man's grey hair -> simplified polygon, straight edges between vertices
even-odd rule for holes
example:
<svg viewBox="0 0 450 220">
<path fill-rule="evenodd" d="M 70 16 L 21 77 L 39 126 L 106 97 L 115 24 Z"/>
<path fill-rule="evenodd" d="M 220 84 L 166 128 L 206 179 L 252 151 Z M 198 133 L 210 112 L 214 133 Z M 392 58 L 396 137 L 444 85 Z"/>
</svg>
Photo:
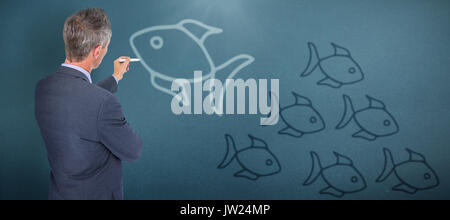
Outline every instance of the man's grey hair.
<svg viewBox="0 0 450 220">
<path fill-rule="evenodd" d="M 91 51 L 96 47 L 100 45 L 106 47 L 112 35 L 109 19 L 103 9 L 93 8 L 89 8 L 80 11 L 68 17 L 64 24 L 63 35 L 65 46 L 66 56 L 69 61 L 74 62 L 78 62 L 84 60 Z"/>
</svg>

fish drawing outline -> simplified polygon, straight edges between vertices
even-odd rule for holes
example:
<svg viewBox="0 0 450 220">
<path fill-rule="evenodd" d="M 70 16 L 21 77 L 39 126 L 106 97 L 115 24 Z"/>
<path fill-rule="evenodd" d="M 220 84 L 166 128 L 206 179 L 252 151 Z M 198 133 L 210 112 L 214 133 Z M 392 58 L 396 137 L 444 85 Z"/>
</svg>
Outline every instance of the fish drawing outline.
<svg viewBox="0 0 450 220">
<path fill-rule="evenodd" d="M 306 134 L 310 134 L 320 132 L 326 128 L 325 122 L 319 112 L 313 107 L 310 99 L 306 97 L 300 95 L 293 91 L 292 93 L 295 99 L 295 103 L 291 105 L 281 108 L 279 113 L 282 120 L 287 126 L 278 132 L 281 135 L 288 135 L 292 137 L 299 138 Z M 295 120 L 296 124 L 291 122 Z"/>
<path fill-rule="evenodd" d="M 227 148 L 225 156 L 221 163 L 218 165 L 218 169 L 224 169 L 235 160 L 236 160 L 242 169 L 234 174 L 234 177 L 240 177 L 245 178 L 251 180 L 256 180 L 261 177 L 270 176 L 279 173 L 281 170 L 281 166 L 278 160 L 274 154 L 269 150 L 267 143 L 263 140 L 255 137 L 251 135 L 248 135 L 251 141 L 251 145 L 249 147 L 238 150 L 236 147 L 234 140 L 231 135 L 225 133 L 225 137 L 227 144 Z"/>
<path fill-rule="evenodd" d="M 306 77 L 313 73 L 318 66 L 324 76 L 325 74 L 325 78 L 321 79 L 317 84 L 318 85 L 328 86 L 334 88 L 339 88 L 344 85 L 347 85 L 357 83 L 364 79 L 364 74 L 360 66 L 353 58 L 349 50 L 345 48 L 334 43 L 330 43 L 334 49 L 334 54 L 320 59 L 318 51 L 314 43 L 308 42 L 309 55 L 309 59 L 306 67 L 300 76 L 302 77 Z"/>
<path fill-rule="evenodd" d="M 310 174 L 304 182 L 302 186 L 308 186 L 316 182 L 320 175 L 327 185 L 327 186 L 318 193 L 323 194 L 327 194 L 338 198 L 342 198 L 346 194 L 350 194 L 360 192 L 366 189 L 367 185 L 365 180 L 363 176 L 360 172 L 354 165 L 352 160 L 348 157 L 342 155 L 336 152 L 332 152 L 336 157 L 336 163 L 326 167 L 322 167 L 320 159 L 316 152 L 312 151 L 310 153 L 312 160 L 312 166 Z"/>
<path fill-rule="evenodd" d="M 384 147 L 383 151 L 385 159 L 383 169 L 380 175 L 375 182 L 379 183 L 383 182 L 387 179 L 394 173 L 396 177 L 400 182 L 399 184 L 392 187 L 392 191 L 397 191 L 404 192 L 411 195 L 415 194 L 419 191 L 428 190 L 439 186 L 440 182 L 438 177 L 435 171 L 431 168 L 427 162 L 425 157 L 421 154 L 413 151 L 408 148 L 405 149 L 409 154 L 409 159 L 400 163 L 396 164 L 393 158 L 392 154 L 390 150 Z"/>
<path fill-rule="evenodd" d="M 362 138 L 369 141 L 373 141 L 380 137 L 384 137 L 393 135 L 399 132 L 399 126 L 395 119 L 390 112 L 386 109 L 386 105 L 381 101 L 374 98 L 370 96 L 366 95 L 366 97 L 369 101 L 369 106 L 365 108 L 355 111 L 352 101 L 350 97 L 344 94 L 343 96 L 344 102 L 344 112 L 340 121 L 335 128 L 337 129 L 341 129 L 345 127 L 352 121 L 356 123 L 360 130 L 353 134 L 352 133 L 352 137 L 357 138 Z"/>
<path fill-rule="evenodd" d="M 156 31 L 167 30 L 175 30 L 183 32 L 185 34 L 199 46 L 208 63 L 211 72 L 202 77 L 202 82 L 215 77 L 217 72 L 224 69 L 237 61 L 243 60 L 243 62 L 235 68 L 227 77 L 227 79 L 231 79 L 242 69 L 254 62 L 255 58 L 253 56 L 246 54 L 240 54 L 232 58 L 220 65 L 216 66 L 204 44 L 205 41 L 209 36 L 222 33 L 222 29 L 208 25 L 193 19 L 184 19 L 176 24 L 168 25 L 162 25 L 147 27 L 132 34 L 129 40 L 132 49 L 135 54 L 140 60 L 140 62 L 149 73 L 151 79 L 151 83 L 153 87 L 167 94 L 178 97 L 176 93 L 169 89 L 158 84 L 156 80 L 159 79 L 173 83 L 176 78 L 154 70 L 145 60 L 135 45 L 135 39 L 148 33 Z M 162 48 L 164 44 L 164 40 L 159 36 L 154 36 L 150 39 L 150 43 L 154 50 L 158 50 Z M 192 25 L 206 30 L 204 34 L 200 37 L 199 37 L 192 33 L 189 29 L 185 27 L 187 25 Z M 183 105 L 188 106 L 191 104 L 187 92 L 183 90 L 182 97 L 183 95 Z M 195 78 L 194 78 L 187 79 L 191 84 L 200 80 Z M 220 93 L 222 98 L 225 91 L 226 87 L 224 87 Z M 218 105 L 222 105 L 221 101 Z"/>
</svg>

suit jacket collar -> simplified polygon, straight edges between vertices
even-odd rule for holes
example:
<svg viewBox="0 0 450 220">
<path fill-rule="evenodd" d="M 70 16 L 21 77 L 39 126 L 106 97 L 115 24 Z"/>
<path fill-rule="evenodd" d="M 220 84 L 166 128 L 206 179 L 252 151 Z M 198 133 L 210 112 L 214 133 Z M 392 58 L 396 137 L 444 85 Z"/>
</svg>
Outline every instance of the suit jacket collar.
<svg viewBox="0 0 450 220">
<path fill-rule="evenodd" d="M 58 73 L 65 74 L 73 76 L 77 78 L 81 78 L 81 79 L 86 81 L 86 82 L 90 83 L 89 79 L 81 72 L 75 69 L 63 66 L 60 66 L 56 72 Z"/>
</svg>

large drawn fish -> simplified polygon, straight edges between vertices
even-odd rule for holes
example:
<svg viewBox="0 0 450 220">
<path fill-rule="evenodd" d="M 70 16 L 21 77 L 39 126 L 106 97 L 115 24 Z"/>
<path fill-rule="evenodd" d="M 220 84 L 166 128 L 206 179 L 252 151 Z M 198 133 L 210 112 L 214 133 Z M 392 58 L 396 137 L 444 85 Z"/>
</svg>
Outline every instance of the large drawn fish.
<svg viewBox="0 0 450 220">
<path fill-rule="evenodd" d="M 342 197 L 346 194 L 359 192 L 363 190 L 367 187 L 365 179 L 362 175 L 356 168 L 353 164 L 353 161 L 349 158 L 334 152 L 335 157 L 336 156 L 337 160 L 336 164 L 331 165 L 326 167 L 322 167 L 319 156 L 315 152 L 311 152 L 312 164 L 312 168 L 310 173 L 307 179 L 303 184 L 305 186 L 311 185 L 313 183 L 320 177 L 327 183 L 327 187 L 321 190 L 319 194 L 328 194 L 332 196 L 338 197 Z"/>
<path fill-rule="evenodd" d="M 188 79 L 192 83 L 196 80 L 193 76 L 194 71 L 202 71 L 203 74 L 202 81 L 212 78 L 216 78 L 216 73 L 233 65 L 234 69 L 222 74 L 228 74 L 226 78 L 233 78 L 239 71 L 253 62 L 255 58 L 246 54 L 241 54 L 232 58 L 221 65 L 216 65 L 205 46 L 205 40 L 212 35 L 222 33 L 222 29 L 204 24 L 196 20 L 189 19 L 185 19 L 174 25 L 164 25 L 148 27 L 133 34 L 129 39 L 132 49 L 150 75 L 152 85 L 157 89 L 173 96 L 177 96 L 171 89 L 171 85 L 174 80 L 178 78 Z M 185 105 L 189 105 L 188 95 L 184 92 L 183 99 Z"/>
<path fill-rule="evenodd" d="M 280 109 L 280 114 L 281 118 L 286 125 L 286 127 L 278 132 L 282 135 L 287 135 L 298 138 L 303 136 L 304 134 L 308 134 L 315 133 L 321 131 L 325 129 L 325 124 L 323 119 L 319 113 L 312 105 L 312 103 L 309 99 L 294 92 L 292 92 L 295 98 L 295 103 Z"/>
<path fill-rule="evenodd" d="M 397 191 L 401 191 L 410 194 L 414 194 L 418 191 L 431 189 L 436 187 L 440 184 L 439 179 L 436 173 L 428 164 L 424 156 L 420 154 L 409 149 L 405 149 L 409 152 L 409 160 L 396 164 L 394 161 L 392 154 L 390 150 L 386 148 L 383 149 L 384 153 L 385 161 L 382 173 L 377 179 L 376 182 L 380 183 L 386 180 L 390 175 L 395 174 L 400 183 L 392 188 L 392 190 Z"/>
<path fill-rule="evenodd" d="M 384 103 L 380 101 L 369 96 L 366 96 L 369 101 L 369 107 L 355 111 L 351 100 L 349 96 L 343 94 L 344 103 L 345 103 L 343 116 L 340 121 L 336 127 L 336 129 L 341 129 L 348 125 L 352 120 L 356 123 L 360 130 L 352 135 L 352 137 L 361 138 L 372 141 L 379 137 L 383 137 L 393 135 L 399 131 L 399 127 L 396 121 L 392 115 L 388 112 Z"/>
<path fill-rule="evenodd" d="M 333 88 L 339 88 L 343 85 L 353 84 L 363 80 L 364 76 L 363 72 L 357 62 L 353 59 L 349 50 L 333 43 L 331 43 L 334 49 L 334 54 L 323 58 L 320 58 L 316 47 L 313 43 L 309 42 L 308 45 L 310 57 L 307 66 L 303 72 L 302 71 L 301 77 L 305 77 L 311 74 L 318 67 L 325 76 L 325 77 L 316 84 L 320 85 L 324 85 L 329 86 Z"/>
<path fill-rule="evenodd" d="M 273 153 L 269 150 L 266 142 L 258 138 L 256 138 L 251 135 L 249 137 L 252 143 L 249 147 L 239 150 L 236 148 L 234 140 L 231 135 L 227 134 L 226 133 L 225 137 L 227 144 L 227 149 L 226 154 L 223 160 L 218 167 L 220 169 L 227 167 L 232 161 L 236 160 L 239 164 L 242 169 L 233 175 L 236 177 L 241 177 L 246 178 L 252 180 L 256 180 L 260 177 L 273 175 L 280 172 L 281 168 L 280 164 L 278 160 Z"/>
</svg>

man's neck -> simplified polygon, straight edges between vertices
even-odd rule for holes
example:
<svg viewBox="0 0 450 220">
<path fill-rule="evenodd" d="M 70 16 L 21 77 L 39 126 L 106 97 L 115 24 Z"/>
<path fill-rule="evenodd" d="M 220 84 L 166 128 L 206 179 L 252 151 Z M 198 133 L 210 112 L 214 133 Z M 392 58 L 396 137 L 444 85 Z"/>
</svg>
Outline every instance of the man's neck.
<svg viewBox="0 0 450 220">
<path fill-rule="evenodd" d="M 91 65 L 90 65 L 86 62 L 70 62 L 67 58 L 64 63 L 67 64 L 73 65 L 82 68 L 88 72 L 91 73 L 92 70 Z"/>
</svg>

